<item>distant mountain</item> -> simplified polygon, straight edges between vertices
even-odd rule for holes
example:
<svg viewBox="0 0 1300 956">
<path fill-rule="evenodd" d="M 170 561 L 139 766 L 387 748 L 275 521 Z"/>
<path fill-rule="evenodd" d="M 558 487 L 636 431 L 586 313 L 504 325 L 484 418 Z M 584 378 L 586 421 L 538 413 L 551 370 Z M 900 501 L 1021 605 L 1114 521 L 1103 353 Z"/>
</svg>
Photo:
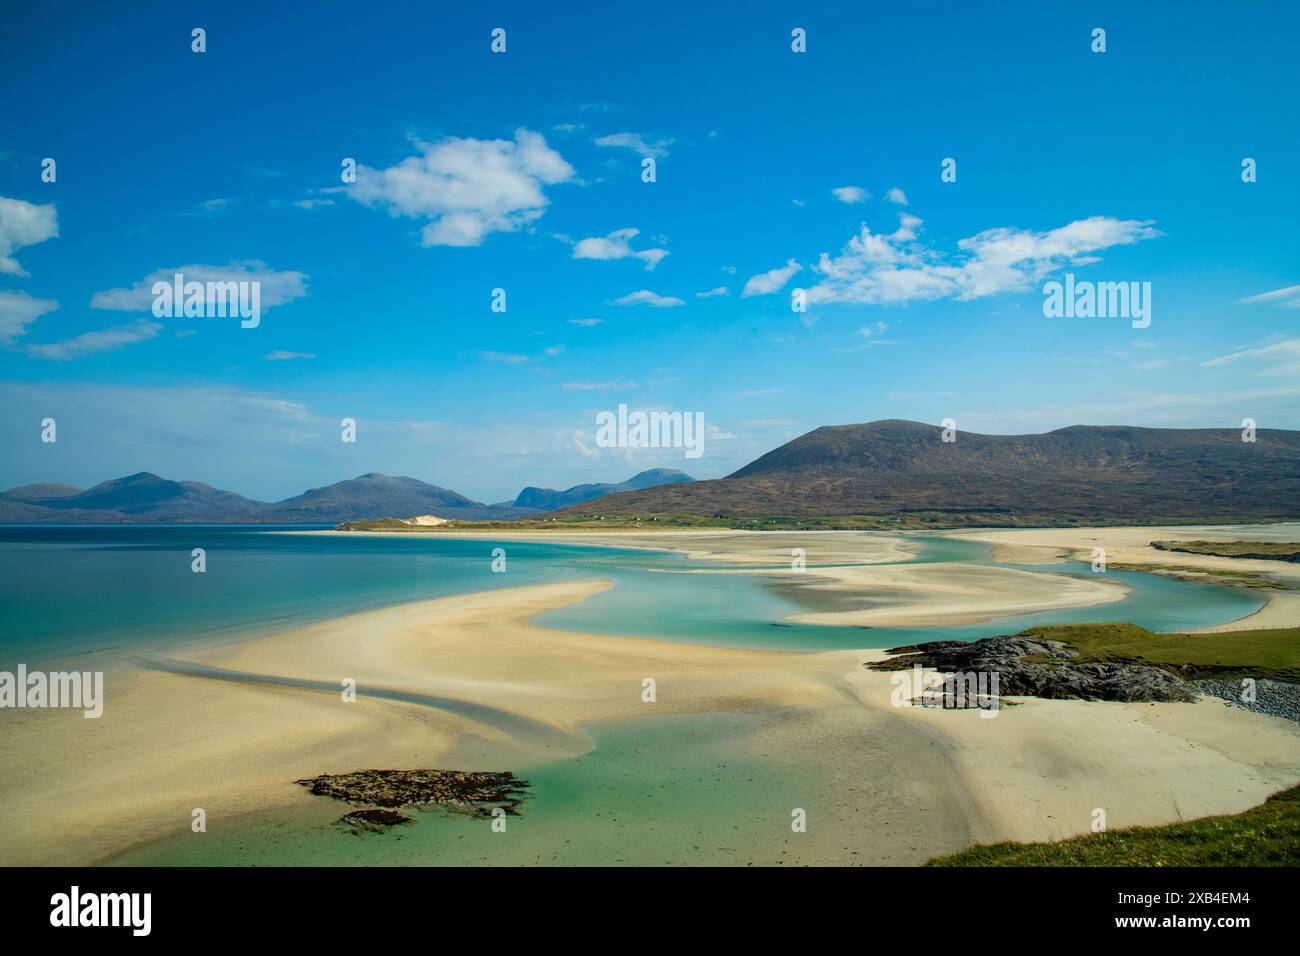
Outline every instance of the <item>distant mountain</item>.
<svg viewBox="0 0 1300 956">
<path fill-rule="evenodd" d="M 513 503 L 515 507 L 546 511 L 555 510 L 614 493 L 644 489 L 666 484 L 693 482 L 694 478 L 676 469 L 651 469 L 637 474 L 624 482 L 615 484 L 609 483 L 586 484 L 574 486 L 562 491 L 528 486 L 522 490 Z"/>
<path fill-rule="evenodd" d="M 147 472 L 130 476 L 103 482 L 87 490 L 74 493 L 28 500 L 28 502 L 57 512 L 86 511 L 111 512 L 124 516 L 157 517 L 172 520 L 195 520 L 217 515 L 222 520 L 257 517 L 267 505 L 199 482 L 175 482 Z M 24 489 L 14 489 L 7 493 L 12 497 Z"/>
<path fill-rule="evenodd" d="M 68 520 L 60 514 L 49 509 L 27 503 L 13 498 L 6 494 L 0 494 L 0 523 L 22 523 L 45 520 L 51 517 L 63 520 Z"/>
<path fill-rule="evenodd" d="M 450 490 L 407 477 L 391 477 L 376 473 L 367 474 L 310 491 L 270 506 L 268 520 L 291 522 L 342 521 L 432 514 L 440 517 L 473 520 L 516 517 L 513 508 L 485 505 Z"/>
<path fill-rule="evenodd" d="M 60 498 L 81 493 L 83 489 L 70 485 L 55 483 L 37 483 L 14 487 L 3 494 L 10 498 L 30 504 L 35 504 L 47 498 Z"/>
<path fill-rule="evenodd" d="M 1027 523 L 1203 520 L 1300 517 L 1300 431 L 1259 429 L 1254 443 L 1243 442 L 1237 429 L 1154 429 L 1123 426 L 1074 426 L 1039 435 L 1005 436 L 958 432 L 954 442 L 942 442 L 942 428 L 915 422 L 890 420 L 816 429 L 768 453 L 723 479 L 662 486 L 603 497 L 563 509 L 567 515 L 675 513 L 728 516 L 771 516 L 895 515 L 920 512 L 977 517 L 979 523 Z"/>
<path fill-rule="evenodd" d="M 106 481 L 84 491 L 68 485 L 40 484 L 24 485 L 0 494 L 0 522 L 105 522 L 178 521 L 290 523 L 336 523 L 342 521 L 429 514 L 465 520 L 506 520 L 538 513 L 535 509 L 518 509 L 509 504 L 488 506 L 449 490 L 407 477 L 391 477 L 374 472 L 310 491 L 277 503 L 260 502 L 198 482 L 170 480 L 145 471 L 128 477 Z"/>
<path fill-rule="evenodd" d="M 922 524 L 1030 524 L 1206 521 L 1300 517 L 1300 431 L 1263 429 L 1252 444 L 1243 442 L 1237 429 L 1153 429 L 1124 426 L 1075 426 L 1039 435 L 1005 436 L 958 432 L 954 442 L 944 442 L 939 426 L 892 420 L 819 428 L 768 453 L 725 478 L 700 482 L 674 470 L 654 469 L 622 483 L 581 485 L 562 491 L 526 487 L 512 504 L 486 505 L 449 490 L 411 478 L 369 473 L 274 503 L 260 502 L 198 482 L 169 480 L 147 472 L 105 482 L 85 490 L 61 485 L 25 485 L 0 494 L 0 522 L 176 521 L 326 523 L 428 515 L 461 520 L 505 520 L 541 514 L 546 508 L 561 516 L 671 514 L 732 517 L 904 516 Z"/>
</svg>

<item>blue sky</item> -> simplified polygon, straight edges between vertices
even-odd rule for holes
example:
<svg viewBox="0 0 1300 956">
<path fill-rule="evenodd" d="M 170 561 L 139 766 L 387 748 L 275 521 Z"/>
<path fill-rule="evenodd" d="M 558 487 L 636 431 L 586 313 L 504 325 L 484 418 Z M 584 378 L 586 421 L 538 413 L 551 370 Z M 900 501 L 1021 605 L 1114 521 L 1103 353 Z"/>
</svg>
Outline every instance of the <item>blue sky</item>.
<svg viewBox="0 0 1300 956">
<path fill-rule="evenodd" d="M 0 46 L 0 443 L 0 487 L 43 479 L 83 485 L 143 469 L 274 500 L 367 471 L 412 475 L 490 502 L 513 497 L 520 487 L 621 479 L 655 465 L 717 478 L 810 428 L 884 418 L 957 419 L 959 429 L 1016 434 L 1079 424 L 1300 427 L 1300 191 L 1296 4 L 998 4 L 907 4 L 894 11 L 856 3 L 695 5 L 485 4 L 455 11 L 424 4 L 42 4 L 7 10 Z M 183 265 L 260 278 L 265 312 L 257 329 L 232 319 L 154 318 L 142 288 Z M 595 447 L 595 414 L 618 406 L 704 413 L 705 453 Z M 1151 282 L 1151 327 L 1139 330 L 1122 318 L 1044 318 L 1042 284 L 1069 272 L 1081 280 Z M 357 443 L 339 441 L 341 418 L 358 420 Z M 58 443 L 40 443 L 42 418 L 57 419 Z M 361 166 L 356 185 L 340 182 L 343 157 Z M 791 311 L 791 289 L 808 289 L 808 312 Z M 1258 161 L 1258 182 L 1241 182 L 1242 158 Z M 492 28 L 506 29 L 506 54 L 490 52 Z M 791 52 L 792 28 L 807 30 L 807 53 Z M 957 159 L 957 182 L 940 182 L 943 158 Z M 207 52 L 191 52 L 192 28 L 207 30 Z M 657 182 L 641 182 L 643 156 L 655 158 Z M 1106 29 L 1106 53 L 1091 52 L 1093 27 Z M 57 160 L 57 181 L 41 182 L 43 158 Z M 507 291 L 507 312 L 490 311 L 496 287 Z"/>
</svg>

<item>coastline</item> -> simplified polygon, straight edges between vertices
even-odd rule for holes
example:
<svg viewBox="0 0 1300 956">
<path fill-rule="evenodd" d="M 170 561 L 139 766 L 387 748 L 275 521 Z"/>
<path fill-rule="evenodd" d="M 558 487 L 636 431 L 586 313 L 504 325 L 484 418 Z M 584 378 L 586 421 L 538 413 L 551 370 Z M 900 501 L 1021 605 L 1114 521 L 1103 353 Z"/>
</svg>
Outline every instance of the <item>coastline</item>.
<svg viewBox="0 0 1300 956">
<path fill-rule="evenodd" d="M 614 722 L 654 735 L 658 716 L 752 715 L 762 721 L 747 734 L 772 774 L 792 777 L 821 815 L 803 842 L 789 840 L 789 807 L 771 806 L 771 825 L 785 832 L 787 862 L 916 863 L 977 841 L 1049 839 L 1088 831 L 1093 807 L 1106 807 L 1111 827 L 1241 810 L 1300 778 L 1300 726 L 1205 700 L 1195 704 L 1131 705 L 1028 699 L 988 720 L 977 713 L 895 707 L 890 676 L 861 667 L 879 651 L 798 652 L 736 649 L 559 631 L 530 623 L 537 613 L 583 600 L 608 586 L 598 579 L 472 593 L 350 615 L 220 647 L 191 649 L 176 666 L 191 665 L 337 687 L 344 676 L 356 679 L 360 697 L 344 704 L 338 691 L 124 665 L 112 671 L 105 717 L 87 722 L 77 713 L 28 713 L 6 723 L 0 755 L 9 771 L 0 782 L 0 855 L 15 864 L 106 862 L 169 835 L 187 840 L 192 808 L 204 807 L 210 832 L 259 814 L 296 812 L 306 798 L 293 780 L 316 774 L 387 766 L 498 770 L 580 758 L 594 747 L 590 728 Z M 642 701 L 644 679 L 656 680 L 657 701 Z M 717 741 L 722 761 L 739 738 Z M 818 804 L 829 783 L 835 787 L 833 804 Z M 460 709 L 415 701 L 459 701 Z"/>
<path fill-rule="evenodd" d="M 916 553 L 916 545 L 898 532 L 860 530 L 789 532 L 666 529 L 657 531 L 545 532 L 423 531 L 397 532 L 281 531 L 286 534 L 392 536 L 450 535 L 488 541 L 551 541 L 588 546 L 669 551 L 691 560 L 736 564 L 738 570 L 786 579 L 810 596 L 824 596 L 826 607 L 791 616 L 793 622 L 838 626 L 888 627 L 933 624 L 974 624 L 1020 614 L 1094 606 L 1122 600 L 1128 588 L 1101 575 L 1089 582 L 1051 573 L 1051 565 L 1071 561 L 1091 562 L 1093 547 L 1105 547 L 1108 563 L 1150 572 L 1171 568 L 1198 568 L 1210 573 L 1246 571 L 1294 590 L 1257 590 L 1264 605 L 1240 618 L 1198 630 L 1206 632 L 1292 626 L 1300 622 L 1300 564 L 1160 551 L 1149 546 L 1151 541 L 1178 537 L 1217 540 L 1300 540 L 1300 522 L 1276 522 L 1267 524 L 947 530 L 927 532 L 925 536 L 988 544 L 995 563 L 1042 566 L 1042 572 L 1002 568 L 955 568 L 952 585 L 934 579 L 945 576 L 916 567 L 872 568 L 906 561 Z M 806 572 L 789 571 L 791 548 L 804 547 L 809 563 Z M 844 607 L 858 596 L 875 606 L 856 609 Z M 716 569 L 685 569 L 683 573 L 727 573 Z M 909 600 L 929 605 L 924 613 L 906 604 Z"/>
<path fill-rule="evenodd" d="M 1266 525 L 1170 526 L 1147 527 L 1046 529 L 1022 529 L 1002 531 L 977 530 L 945 532 L 950 536 L 989 544 L 996 548 L 1013 548 L 1021 561 L 1038 554 L 1058 559 L 1067 554 L 1080 561 L 1090 561 L 1093 548 L 1103 548 L 1110 564 L 1132 566 L 1158 573 L 1161 569 L 1192 568 L 1211 574 L 1245 572 L 1282 585 L 1286 589 L 1258 591 L 1265 604 L 1250 614 L 1222 624 L 1198 629 L 1206 633 L 1263 628 L 1292 627 L 1300 624 L 1300 565 L 1279 561 L 1212 556 L 1163 551 L 1150 547 L 1150 541 L 1174 538 L 1220 541 L 1241 540 L 1276 541 L 1300 540 L 1300 522 L 1282 522 Z"/>
</svg>

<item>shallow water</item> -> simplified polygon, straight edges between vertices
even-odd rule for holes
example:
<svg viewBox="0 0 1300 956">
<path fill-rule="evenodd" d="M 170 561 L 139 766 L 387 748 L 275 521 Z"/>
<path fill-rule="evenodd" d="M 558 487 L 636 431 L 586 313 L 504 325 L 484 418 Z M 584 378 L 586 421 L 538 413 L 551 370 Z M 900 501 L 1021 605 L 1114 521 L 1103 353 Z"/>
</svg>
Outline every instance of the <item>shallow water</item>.
<svg viewBox="0 0 1300 956">
<path fill-rule="evenodd" d="M 343 802 L 304 795 L 303 811 L 258 821 L 234 821 L 230 828 L 210 818 L 207 834 L 182 833 L 116 859 L 118 865 L 671 865 L 737 862 L 780 862 L 791 832 L 791 808 L 800 807 L 817 819 L 821 811 L 818 789 L 807 787 L 807 776 L 773 772 L 777 766 L 744 741 L 760 718 L 738 715 L 687 716 L 673 715 L 607 723 L 594 728 L 596 749 L 582 757 L 516 769 L 531 786 L 521 815 L 506 818 L 505 833 L 493 831 L 491 821 L 437 810 L 413 813 L 416 822 L 379 834 L 355 834 L 333 822 L 348 809 Z"/>
<path fill-rule="evenodd" d="M 1253 612 L 1263 601 L 1257 594 L 1221 585 L 1193 583 L 1137 572 L 1107 572 L 1133 589 L 1124 601 L 1095 607 L 1024 616 L 965 627 L 921 628 L 836 628 L 785 621 L 805 608 L 782 581 L 749 574 L 681 574 L 660 572 L 735 565 L 689 561 L 674 553 L 536 542 L 474 540 L 465 538 L 280 534 L 270 529 L 222 526 L 0 526 L 0 668 L 98 651 L 153 648 L 179 642 L 225 640 L 365 610 L 471 591 L 565 580 L 608 578 L 615 586 L 576 605 L 541 614 L 538 624 L 582 631 L 745 647 L 802 650 L 884 647 L 930 639 L 973 639 L 1043 623 L 1125 620 L 1159 631 L 1211 626 Z M 987 544 L 920 534 L 915 561 L 991 562 Z M 1033 570 L 1067 574 L 1091 574 L 1085 563 L 1040 566 Z M 206 549 L 206 573 L 191 572 L 191 550 Z M 506 572 L 492 572 L 493 548 L 506 550 Z"/>
<path fill-rule="evenodd" d="M 719 645 L 799 650 L 880 647 L 946 638 L 971 639 L 1045 623 L 1125 620 L 1159 631 L 1208 626 L 1249 614 L 1263 602 L 1254 592 L 1133 572 L 1107 572 L 1133 589 L 1123 601 L 1091 608 L 1027 615 L 960 628 L 834 628 L 785 622 L 815 599 L 786 582 L 758 575 L 661 573 L 708 567 L 671 553 L 538 542 L 505 541 L 507 572 L 492 572 L 493 541 L 445 537 L 368 537 L 279 534 L 245 527 L 0 527 L 0 667 L 101 653 L 164 651 L 175 643 L 224 641 L 348 613 L 469 591 L 553 581 L 608 578 L 614 586 L 578 604 L 538 615 L 540 626 Z M 808 860 L 809 844 L 790 831 L 790 808 L 803 807 L 812 819 L 827 819 L 832 802 L 912 800 L 914 796 L 854 792 L 864 781 L 834 781 L 814 758 L 754 744 L 754 714 L 650 716 L 588 727 L 595 746 L 584 756 L 532 765 L 497 765 L 500 755 L 457 756 L 464 769 L 511 769 L 532 783 L 522 816 L 508 818 L 506 834 L 493 832 L 489 822 L 435 810 L 415 815 L 417 822 L 383 834 L 353 835 L 333 823 L 346 807 L 305 793 L 299 808 L 230 820 L 210 819 L 207 834 L 181 831 L 114 861 L 126 864 L 322 864 L 619 864 L 788 863 Z M 915 561 L 992 563 L 987 544 L 918 534 Z M 1092 574 L 1086 563 L 1032 567 L 1047 574 Z M 207 573 L 189 570 L 195 546 L 207 549 Z M 449 702 L 406 696 L 406 702 L 441 709 Z"/>
</svg>

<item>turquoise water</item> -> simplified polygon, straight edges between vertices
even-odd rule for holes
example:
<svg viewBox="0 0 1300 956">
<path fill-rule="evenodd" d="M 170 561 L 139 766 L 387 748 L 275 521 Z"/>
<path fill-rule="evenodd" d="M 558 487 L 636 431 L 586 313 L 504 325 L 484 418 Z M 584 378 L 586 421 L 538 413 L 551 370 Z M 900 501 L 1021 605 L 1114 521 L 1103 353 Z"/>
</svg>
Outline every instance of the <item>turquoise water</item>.
<svg viewBox="0 0 1300 956">
<path fill-rule="evenodd" d="M 1156 631 L 1175 631 L 1211 626 L 1252 613 L 1264 603 L 1257 594 L 1217 584 L 1194 583 L 1142 572 L 1107 571 L 1107 578 L 1125 583 L 1132 590 L 1123 601 L 1098 606 L 1009 617 L 969 626 L 896 628 L 838 627 L 796 624 L 781 619 L 810 607 L 790 595 L 789 578 L 779 581 L 741 574 L 636 574 L 620 580 L 618 586 L 576 605 L 543 613 L 536 620 L 540 625 L 582 631 L 675 639 L 730 646 L 812 650 L 819 649 L 880 648 L 940 639 L 972 640 L 1049 623 L 1125 621 Z M 907 537 L 921 545 L 915 563 L 960 562 L 992 565 L 989 545 L 960 539 L 920 535 Z M 1090 563 L 1073 562 L 1042 566 L 997 565 L 1025 570 L 1083 576 L 1093 576 Z M 810 564 L 806 573 L 813 578 L 817 568 Z"/>
<path fill-rule="evenodd" d="M 1158 631 L 1211 626 L 1252 612 L 1262 600 L 1249 591 L 1133 572 L 1107 572 L 1133 589 L 1125 601 L 1096 607 L 1023 616 L 964 627 L 922 628 L 837 628 L 789 623 L 784 618 L 808 608 L 784 586 L 756 575 L 649 573 L 715 566 L 669 553 L 539 542 L 501 542 L 508 556 L 505 574 L 491 571 L 493 541 L 445 537 L 380 537 L 282 534 L 264 527 L 188 526 L 0 526 L 0 668 L 102 651 L 179 642 L 231 639 L 249 631 L 287 627 L 348 613 L 462 592 L 562 580 L 608 578 L 615 586 L 579 604 L 541 614 L 538 624 L 582 631 L 734 646 L 808 650 L 884 646 L 946 638 L 973 639 L 1043 623 L 1124 620 Z M 987 545 L 950 538 L 917 535 L 918 561 L 991 562 Z M 1061 574 L 1090 575 L 1088 564 L 1070 563 L 1035 568 Z M 191 572 L 191 550 L 199 546 L 207 551 L 207 573 Z"/>
<path fill-rule="evenodd" d="M 615 586 L 575 605 L 541 614 L 538 624 L 591 632 L 735 646 L 793 649 L 880 647 L 946 638 L 971 639 L 1049 622 L 1125 619 L 1159 631 L 1212 625 L 1252 612 L 1262 601 L 1253 592 L 1130 572 L 1107 572 L 1133 588 L 1126 600 L 1105 606 L 1024 616 L 967 627 L 915 628 L 834 628 L 785 622 L 818 599 L 783 580 L 756 575 L 662 573 L 710 567 L 671 553 L 538 542 L 498 542 L 439 536 L 381 537 L 282 534 L 273 529 L 223 526 L 14 527 L 0 527 L 0 669 L 92 654 L 161 649 L 167 644 L 223 641 L 347 613 L 462 592 L 553 581 L 606 578 Z M 183 827 L 113 861 L 125 864 L 225 865 L 751 863 L 898 861 L 897 839 L 886 831 L 859 856 L 854 842 L 837 838 L 855 828 L 860 801 L 886 808 L 919 799 L 905 779 L 901 791 L 875 791 L 869 762 L 850 773 L 817 761 L 817 748 L 760 743 L 756 733 L 767 717 L 731 713 L 640 718 L 587 727 L 595 747 L 580 757 L 517 765 L 486 753 L 455 756 L 453 766 L 514 769 L 532 785 L 522 817 L 510 819 L 508 835 L 494 833 L 486 822 L 435 810 L 417 815 L 417 824 L 380 835 L 353 836 L 334 824 L 341 812 L 337 802 L 307 797 L 292 807 L 219 821 L 202 837 Z M 378 695 L 463 714 L 524 738 L 553 730 L 482 704 L 382 691 Z M 966 540 L 919 535 L 914 562 L 992 563 L 988 546 Z M 961 817 L 951 796 L 931 794 L 924 808 L 935 834 L 914 836 L 913 861 L 961 847 L 931 840 L 956 839 L 940 821 Z M 900 739 L 863 744 L 870 760 L 897 760 L 925 742 Z M 337 695 L 337 686 L 198 668 L 212 678 L 291 684 Z M 789 829 L 790 807 L 803 807 L 818 824 L 807 844 Z M 1036 567 L 1050 573 L 1091 575 L 1089 564 L 1071 563 Z M 207 549 L 207 573 L 192 573 L 190 551 Z M 506 548 L 507 572 L 492 572 L 492 550 Z"/>
<path fill-rule="evenodd" d="M 230 638 L 252 629 L 282 628 L 344 614 L 457 593 L 592 576 L 633 559 L 638 567 L 661 563 L 681 566 L 679 557 L 638 552 L 617 552 L 544 543 L 501 543 L 508 550 L 505 574 L 491 571 L 493 542 L 452 538 L 282 534 L 275 529 L 220 526 L 107 526 L 55 527 L 0 526 L 0 608 L 4 621 L 0 642 L 0 664 L 161 642 Z M 206 549 L 206 573 L 191 572 L 192 548 Z"/>
<path fill-rule="evenodd" d="M 779 774 L 744 736 L 761 721 L 749 715 L 676 715 L 607 723 L 595 728 L 596 749 L 578 758 L 519 768 L 530 789 L 521 816 L 508 818 L 505 833 L 493 831 L 490 822 L 435 808 L 414 813 L 415 825 L 397 827 L 383 835 L 350 834 L 333 823 L 347 808 L 337 800 L 305 797 L 300 808 L 213 827 L 199 837 L 185 830 L 112 860 L 116 866 L 454 865 L 715 865 L 720 862 L 780 863 L 789 837 L 789 808 L 797 806 L 824 820 L 818 791 L 787 771 Z"/>
</svg>

